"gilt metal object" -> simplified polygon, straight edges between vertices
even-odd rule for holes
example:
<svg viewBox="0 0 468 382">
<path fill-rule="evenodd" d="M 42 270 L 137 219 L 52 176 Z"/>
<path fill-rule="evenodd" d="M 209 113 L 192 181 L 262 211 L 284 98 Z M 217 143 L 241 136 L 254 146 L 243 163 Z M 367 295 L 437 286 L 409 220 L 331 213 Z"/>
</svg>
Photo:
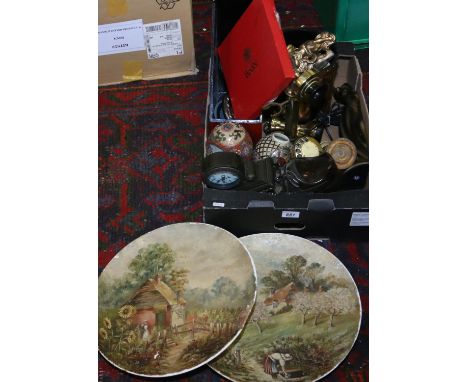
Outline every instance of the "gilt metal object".
<svg viewBox="0 0 468 382">
<path fill-rule="evenodd" d="M 336 40 L 335 35 L 329 32 L 323 32 L 318 34 L 315 38 L 304 43 L 297 48 L 292 45 L 287 46 L 295 71 L 296 77 L 300 77 L 306 70 L 318 69 L 330 61 L 334 54 L 330 49 L 330 47 Z"/>
</svg>

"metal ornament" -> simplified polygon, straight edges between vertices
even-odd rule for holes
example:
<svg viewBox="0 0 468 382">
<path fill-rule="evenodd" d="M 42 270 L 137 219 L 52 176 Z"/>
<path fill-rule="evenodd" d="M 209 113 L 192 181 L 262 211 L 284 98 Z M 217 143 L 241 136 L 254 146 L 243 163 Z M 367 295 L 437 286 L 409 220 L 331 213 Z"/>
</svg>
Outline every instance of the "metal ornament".
<svg viewBox="0 0 468 382">
<path fill-rule="evenodd" d="M 298 77 L 308 70 L 319 69 L 328 63 L 335 54 L 330 50 L 330 46 L 336 41 L 335 35 L 329 32 L 321 32 L 312 40 L 306 42 L 297 48 L 289 44 L 287 48 L 290 55 L 295 71 L 296 77 Z"/>
<path fill-rule="evenodd" d="M 320 140 L 323 130 L 323 124 L 319 122 L 321 114 L 328 114 L 330 107 L 334 81 L 337 70 L 337 63 L 333 60 L 334 54 L 330 47 L 335 41 L 335 36 L 328 32 L 322 32 L 317 35 L 314 40 L 308 41 L 297 48 L 289 44 L 288 49 L 295 72 L 296 77 L 278 98 L 267 104 L 263 109 L 263 126 L 265 133 L 282 132 L 291 139 L 306 136 L 311 136 Z"/>
<path fill-rule="evenodd" d="M 323 148 L 317 140 L 311 137 L 302 137 L 297 140 L 294 145 L 294 156 L 297 158 L 309 157 L 314 157 L 318 156 L 323 152 Z"/>
<path fill-rule="evenodd" d="M 297 138 L 307 137 L 311 137 L 317 140 L 321 139 L 323 131 L 324 128 L 323 128 L 322 124 L 315 120 L 305 124 L 297 125 L 296 134 L 295 134 Z"/>
<path fill-rule="evenodd" d="M 227 119 L 234 119 L 230 97 L 226 94 L 223 99 L 223 105 L 222 103 L 223 111 Z"/>
</svg>

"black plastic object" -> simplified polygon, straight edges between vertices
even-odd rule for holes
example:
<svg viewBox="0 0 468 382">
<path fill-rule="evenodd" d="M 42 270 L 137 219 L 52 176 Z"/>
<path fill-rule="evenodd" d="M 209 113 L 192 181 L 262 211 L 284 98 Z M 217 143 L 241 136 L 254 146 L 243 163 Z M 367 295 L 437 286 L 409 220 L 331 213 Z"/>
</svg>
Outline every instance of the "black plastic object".
<svg viewBox="0 0 468 382">
<path fill-rule="evenodd" d="M 324 191 L 334 179 L 337 173 L 337 168 L 334 160 L 328 153 L 324 153 L 316 157 L 308 158 L 297 158 L 289 162 L 286 166 L 285 176 L 292 188 L 300 189 L 306 191 Z"/>
<path fill-rule="evenodd" d="M 335 89 L 334 96 L 335 100 L 344 105 L 344 109 L 342 113 L 341 124 L 340 128 L 341 136 L 350 139 L 356 146 L 358 154 L 358 159 L 360 162 L 369 160 L 369 137 L 362 117 L 362 113 L 359 99 L 356 93 L 350 85 L 346 83 Z"/>
<path fill-rule="evenodd" d="M 261 191 L 271 191 L 274 186 L 274 175 L 273 162 L 270 158 L 254 161 L 247 160 L 232 152 L 217 152 L 206 156 L 202 161 L 203 181 L 208 187 L 223 190 L 237 189 L 238 190 Z"/>
<path fill-rule="evenodd" d="M 340 183 L 337 189 L 347 190 L 368 188 L 369 162 L 363 162 L 354 165 L 349 168 L 345 170 L 341 177 Z"/>
<path fill-rule="evenodd" d="M 205 157 L 202 163 L 203 179 L 204 183 L 209 187 L 226 190 L 233 188 L 242 182 L 245 175 L 244 170 L 244 164 L 240 156 L 232 152 L 216 152 Z"/>
<path fill-rule="evenodd" d="M 266 158 L 259 160 L 253 161 L 249 161 L 244 159 L 245 175 L 246 175 L 245 180 L 237 187 L 234 189 L 240 190 L 261 191 L 265 192 L 273 190 L 274 184 L 274 173 L 273 162 L 271 158 Z"/>
</svg>

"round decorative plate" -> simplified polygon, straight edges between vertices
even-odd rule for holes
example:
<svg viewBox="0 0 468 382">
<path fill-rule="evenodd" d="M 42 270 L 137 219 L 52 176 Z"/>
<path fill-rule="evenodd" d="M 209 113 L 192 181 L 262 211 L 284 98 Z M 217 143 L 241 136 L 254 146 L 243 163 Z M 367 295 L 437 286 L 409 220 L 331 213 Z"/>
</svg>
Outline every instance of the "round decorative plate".
<svg viewBox="0 0 468 382">
<path fill-rule="evenodd" d="M 186 372 L 210 361 L 228 347 L 239 334 L 246 322 L 255 301 L 256 291 L 256 272 L 246 247 L 232 234 L 215 226 L 199 223 L 180 223 L 159 228 L 140 237 L 123 248 L 109 263 L 99 277 L 99 351 L 110 362 L 119 368 L 136 375 L 156 377 L 166 377 Z"/>
<path fill-rule="evenodd" d="M 342 362 L 351 349 L 358 335 L 361 319 L 361 308 L 358 290 L 349 272 L 339 260 L 327 250 L 308 240 L 292 235 L 263 233 L 241 238 L 254 260 L 258 276 L 258 292 L 256 304 L 244 331 L 238 340 L 219 358 L 210 364 L 213 369 L 229 379 L 239 382 L 300 381 L 316 381 L 332 371 Z"/>
</svg>

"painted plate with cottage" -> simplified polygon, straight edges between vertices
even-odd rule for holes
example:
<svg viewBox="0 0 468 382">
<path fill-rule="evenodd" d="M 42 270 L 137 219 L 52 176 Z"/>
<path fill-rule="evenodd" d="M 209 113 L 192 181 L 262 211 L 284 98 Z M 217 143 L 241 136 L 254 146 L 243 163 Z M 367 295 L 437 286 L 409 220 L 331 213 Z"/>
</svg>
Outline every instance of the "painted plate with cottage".
<svg viewBox="0 0 468 382">
<path fill-rule="evenodd" d="M 343 264 L 331 253 L 317 244 L 303 238 L 285 234 L 263 233 L 241 238 L 254 260 L 258 277 L 258 292 L 256 304 L 243 333 L 231 347 L 209 366 L 216 371 L 235 382 L 315 381 L 327 375 L 341 363 L 350 351 L 358 335 L 361 319 L 361 308 L 358 290 L 350 274 Z"/>
<path fill-rule="evenodd" d="M 232 234 L 215 226 L 199 223 L 180 223 L 159 228 L 140 237 L 121 250 L 109 263 L 99 277 L 99 351 L 113 365 L 135 375 L 157 377 L 166 377 L 189 371 L 212 360 L 229 346 L 240 333 L 246 322 L 255 301 L 256 291 L 256 271 L 246 247 Z"/>
</svg>

